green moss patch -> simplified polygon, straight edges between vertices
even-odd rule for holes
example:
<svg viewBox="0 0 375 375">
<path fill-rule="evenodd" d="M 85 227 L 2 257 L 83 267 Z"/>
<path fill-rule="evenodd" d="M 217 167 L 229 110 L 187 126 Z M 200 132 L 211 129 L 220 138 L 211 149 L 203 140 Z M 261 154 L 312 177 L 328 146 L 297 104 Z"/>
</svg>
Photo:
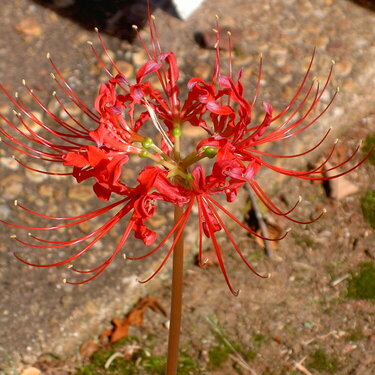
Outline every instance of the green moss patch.
<svg viewBox="0 0 375 375">
<path fill-rule="evenodd" d="M 365 154 L 367 154 L 375 144 L 375 133 L 374 133 L 370 135 L 365 139 L 364 144 L 362 149 Z M 373 152 L 368 159 L 368 163 L 369 162 L 373 165 L 375 165 L 375 152 Z"/>
<path fill-rule="evenodd" d="M 371 300 L 375 302 L 375 267 L 373 263 L 369 262 L 365 262 L 360 264 L 360 268 L 358 272 L 354 273 L 352 279 L 349 281 L 347 293 L 347 297 L 355 299 L 364 299 Z"/>
<path fill-rule="evenodd" d="M 227 360 L 229 356 L 232 352 L 232 349 L 227 346 L 220 344 L 221 345 L 216 345 L 211 348 L 209 352 L 209 368 L 214 369 L 216 369 L 222 366 Z"/>
<path fill-rule="evenodd" d="M 310 359 L 307 365 L 308 368 L 316 370 L 320 373 L 335 374 L 341 367 L 339 360 L 334 356 L 328 356 L 324 350 L 320 348 L 318 348 L 310 355 Z"/>
<path fill-rule="evenodd" d="M 135 336 L 130 336 L 118 341 L 109 348 L 103 348 L 96 351 L 90 358 L 89 362 L 76 369 L 75 375 L 138 375 L 142 374 L 157 375 L 164 375 L 166 368 L 166 356 L 154 355 L 153 339 L 150 334 L 147 339 L 147 344 L 143 346 L 139 337 Z M 201 373 L 200 365 L 190 356 L 186 350 L 182 350 L 180 356 L 178 366 L 178 375 L 197 375 Z M 134 345 L 134 344 L 140 348 L 134 353 L 131 358 L 124 358 L 123 353 L 127 345 Z"/>
<path fill-rule="evenodd" d="M 375 190 L 369 190 L 361 200 L 361 206 L 363 215 L 366 221 L 375 229 Z"/>
</svg>

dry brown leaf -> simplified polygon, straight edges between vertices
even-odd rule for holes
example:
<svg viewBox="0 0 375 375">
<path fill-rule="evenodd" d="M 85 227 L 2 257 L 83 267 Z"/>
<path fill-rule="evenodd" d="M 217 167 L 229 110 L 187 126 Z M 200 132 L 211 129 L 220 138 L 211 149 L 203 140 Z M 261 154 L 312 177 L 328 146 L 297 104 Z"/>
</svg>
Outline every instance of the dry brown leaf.
<svg viewBox="0 0 375 375">
<path fill-rule="evenodd" d="M 212 250 L 204 251 L 202 255 L 203 259 L 202 259 L 204 268 L 205 267 L 216 266 L 219 264 L 218 261 L 216 253 L 214 249 L 210 249 Z M 196 261 L 196 265 L 200 266 L 198 257 L 197 255 Z"/>
<path fill-rule="evenodd" d="M 280 236 L 281 232 L 281 228 L 275 225 L 271 225 L 267 223 L 266 224 L 269 239 L 270 238 L 275 238 Z M 258 237 L 255 237 L 255 242 L 256 240 L 257 244 L 263 248 L 265 248 L 265 245 L 264 240 Z M 277 250 L 278 248 L 278 242 L 276 241 L 269 241 L 270 247 L 271 245 L 272 250 Z M 257 234 L 262 235 L 260 228 L 257 232 Z"/>
<path fill-rule="evenodd" d="M 343 199 L 347 196 L 355 193 L 358 192 L 359 188 L 358 186 L 354 184 L 346 178 L 344 176 L 331 180 L 328 181 L 329 187 L 329 196 L 334 199 L 339 200 Z"/>
<path fill-rule="evenodd" d="M 81 345 L 80 350 L 80 356 L 83 361 L 85 361 L 89 360 L 94 353 L 100 348 L 99 344 L 93 341 L 87 341 Z"/>
<path fill-rule="evenodd" d="M 331 198 L 338 200 L 342 199 L 349 195 L 356 193 L 359 189 L 359 187 L 353 183 L 347 178 L 343 176 L 329 180 L 325 182 L 326 185 L 322 184 L 325 188 L 327 195 Z M 333 170 L 329 170 L 324 174 L 326 178 L 327 177 L 331 177 L 336 176 L 337 172 Z M 327 162 L 327 167 L 328 169 L 333 167 L 333 164 Z"/>
<path fill-rule="evenodd" d="M 128 335 L 128 331 L 130 326 L 142 326 L 145 311 L 150 308 L 154 311 L 162 313 L 164 316 L 166 313 L 162 306 L 159 303 L 156 298 L 150 297 L 145 297 L 140 300 L 126 316 L 124 319 L 119 318 L 115 318 L 112 320 L 113 328 L 105 331 L 100 335 L 101 342 L 109 341 L 111 343 L 118 341 Z"/>
<path fill-rule="evenodd" d="M 123 321 L 119 318 L 115 318 L 111 321 L 114 326 L 110 336 L 110 342 L 112 343 L 118 341 L 123 338 L 128 336 L 128 331 L 131 324 L 128 318 L 126 317 Z"/>
</svg>

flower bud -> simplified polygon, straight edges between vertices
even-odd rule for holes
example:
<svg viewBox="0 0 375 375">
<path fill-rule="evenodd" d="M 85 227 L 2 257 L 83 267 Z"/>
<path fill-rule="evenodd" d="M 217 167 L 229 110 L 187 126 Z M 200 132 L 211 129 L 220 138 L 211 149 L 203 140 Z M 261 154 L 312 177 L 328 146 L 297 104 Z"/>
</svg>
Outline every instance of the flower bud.
<svg viewBox="0 0 375 375">
<path fill-rule="evenodd" d="M 211 159 L 215 157 L 216 156 L 218 151 L 217 148 L 209 146 L 203 146 L 202 148 L 203 154 L 207 157 Z"/>
<path fill-rule="evenodd" d="M 182 134 L 182 132 L 181 127 L 177 126 L 179 127 L 174 127 L 172 131 L 172 135 L 176 137 L 180 137 Z"/>
<path fill-rule="evenodd" d="M 142 146 L 146 149 L 151 148 L 154 144 L 153 140 L 149 137 L 145 137 L 142 142 Z"/>
<path fill-rule="evenodd" d="M 139 157 L 142 158 L 147 158 L 149 154 L 150 153 L 146 150 L 142 150 L 139 154 Z"/>
</svg>

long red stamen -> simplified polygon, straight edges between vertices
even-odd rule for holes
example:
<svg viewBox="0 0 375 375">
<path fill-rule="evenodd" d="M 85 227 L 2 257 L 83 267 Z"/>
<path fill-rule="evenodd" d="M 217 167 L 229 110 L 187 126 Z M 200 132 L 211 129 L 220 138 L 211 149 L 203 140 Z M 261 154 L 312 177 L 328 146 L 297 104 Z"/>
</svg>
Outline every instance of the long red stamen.
<svg viewBox="0 0 375 375">
<path fill-rule="evenodd" d="M 268 275 L 262 275 L 260 274 L 249 264 L 233 238 L 230 232 L 221 218 L 219 214 L 215 209 L 213 205 L 208 201 L 206 201 L 211 211 L 215 216 L 224 230 L 227 236 L 230 240 L 237 253 L 238 253 L 241 259 L 252 272 L 256 275 L 262 278 L 267 278 L 270 276 Z"/>
<path fill-rule="evenodd" d="M 239 292 L 239 290 L 234 290 L 229 279 L 225 266 L 222 254 L 221 248 L 218 243 L 215 235 L 215 231 L 213 227 L 208 213 L 207 210 L 206 204 L 201 197 L 198 197 L 199 207 L 199 209 L 203 211 L 202 212 L 205 218 L 205 220 L 207 224 L 207 228 L 210 235 L 210 238 L 213 244 L 217 259 L 225 280 L 231 292 L 234 296 L 238 296 Z"/>
<path fill-rule="evenodd" d="M 218 207 L 221 210 L 234 221 L 249 233 L 255 236 L 264 240 L 271 241 L 279 241 L 285 238 L 288 233 L 287 231 L 283 236 L 276 238 L 268 238 L 261 235 L 252 230 L 236 218 L 227 210 L 215 200 L 213 199 L 209 196 L 205 194 L 204 193 L 204 198 L 208 200 Z"/>
<path fill-rule="evenodd" d="M 194 201 L 194 199 L 192 199 L 188 207 L 185 212 L 182 216 L 183 219 L 177 231 L 176 235 L 170 248 L 166 255 L 161 263 L 151 276 L 150 276 L 146 279 L 138 282 L 141 283 L 146 283 L 154 278 L 160 271 L 164 266 L 172 253 L 182 233 L 190 214 Z"/>
</svg>

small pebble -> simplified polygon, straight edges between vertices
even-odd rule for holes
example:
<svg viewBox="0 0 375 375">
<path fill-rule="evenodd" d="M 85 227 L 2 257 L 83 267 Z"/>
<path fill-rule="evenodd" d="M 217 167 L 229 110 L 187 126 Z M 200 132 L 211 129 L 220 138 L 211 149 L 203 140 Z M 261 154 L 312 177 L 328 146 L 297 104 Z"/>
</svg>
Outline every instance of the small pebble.
<svg viewBox="0 0 375 375">
<path fill-rule="evenodd" d="M 335 73 L 341 76 L 346 76 L 350 74 L 352 70 L 353 64 L 349 61 L 342 61 L 344 62 L 340 62 L 336 63 L 334 69 L 335 69 Z"/>
<path fill-rule="evenodd" d="M 124 76 L 129 80 L 130 79 L 134 76 L 134 66 L 130 63 L 129 62 L 120 60 L 121 61 L 116 61 L 116 64 L 119 69 Z M 116 75 L 117 73 L 117 71 L 114 67 L 112 70 L 112 74 Z"/>
<path fill-rule="evenodd" d="M 68 197 L 71 199 L 75 199 L 83 202 L 88 200 L 94 197 L 94 193 L 91 186 L 83 185 L 79 185 L 73 187 L 69 189 L 68 193 Z"/>
<path fill-rule="evenodd" d="M 195 75 L 201 78 L 206 79 L 209 77 L 212 71 L 212 69 L 210 65 L 206 62 L 199 62 L 194 68 L 194 75 Z"/>
<path fill-rule="evenodd" d="M 48 177 L 49 176 L 45 174 L 37 171 L 34 171 L 30 169 L 26 169 L 25 172 L 26 176 L 31 180 L 34 182 L 41 182 L 47 179 Z M 27 164 L 30 168 L 34 168 L 34 169 L 43 171 L 44 169 L 44 167 L 35 163 L 27 163 Z"/>
<path fill-rule="evenodd" d="M 42 375 L 42 372 L 38 369 L 34 367 L 28 367 L 24 369 L 23 369 L 21 373 L 19 374 L 22 375 Z"/>
<path fill-rule="evenodd" d="M 10 199 L 15 199 L 19 196 L 23 189 L 23 176 L 21 175 L 15 174 L 11 174 L 1 179 L 0 184 L 1 189 L 2 187 L 2 193 L 1 195 L 3 199 L 12 200 Z"/>
<path fill-rule="evenodd" d="M 33 18 L 29 17 L 24 19 L 16 25 L 14 27 L 15 30 L 20 33 L 29 36 L 40 36 L 42 32 L 42 29 L 39 23 Z"/>
</svg>

